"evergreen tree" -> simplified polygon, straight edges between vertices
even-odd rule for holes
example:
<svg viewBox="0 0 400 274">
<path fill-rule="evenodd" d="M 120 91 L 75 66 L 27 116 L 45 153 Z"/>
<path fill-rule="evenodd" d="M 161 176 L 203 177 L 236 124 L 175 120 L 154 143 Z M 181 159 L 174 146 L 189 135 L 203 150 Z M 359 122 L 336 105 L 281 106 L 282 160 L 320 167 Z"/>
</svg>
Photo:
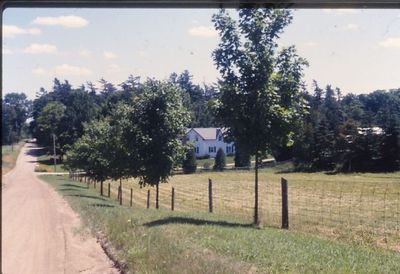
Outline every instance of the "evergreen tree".
<svg viewBox="0 0 400 274">
<path fill-rule="evenodd" d="M 184 173 L 187 174 L 195 173 L 197 168 L 196 157 L 195 152 L 193 148 L 190 148 L 187 152 L 185 158 L 183 162 L 182 167 Z"/>
<path fill-rule="evenodd" d="M 223 149 L 221 148 L 219 148 L 216 155 L 215 159 L 215 163 L 214 164 L 213 169 L 217 171 L 223 171 L 226 165 L 226 157 Z"/>
</svg>

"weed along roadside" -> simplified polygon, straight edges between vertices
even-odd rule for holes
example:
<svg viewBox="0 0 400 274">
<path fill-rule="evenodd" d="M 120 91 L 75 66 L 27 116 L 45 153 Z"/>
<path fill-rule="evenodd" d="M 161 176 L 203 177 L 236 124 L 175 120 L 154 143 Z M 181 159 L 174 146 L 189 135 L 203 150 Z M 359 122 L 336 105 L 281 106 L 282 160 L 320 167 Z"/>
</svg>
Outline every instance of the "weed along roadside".
<svg viewBox="0 0 400 274">
<path fill-rule="evenodd" d="M 41 178 L 45 180 L 67 199 L 75 211 L 79 213 L 87 226 L 95 233 L 101 233 L 113 252 L 113 257 L 124 265 L 127 272 L 146 273 L 182 273 L 183 268 L 188 273 L 247 273 L 252 271 L 261 273 L 282 272 L 308 273 L 312 272 L 339 273 L 355 272 L 360 273 L 395 273 L 400 267 L 400 253 L 375 247 L 326 239 L 306 233 L 284 230 L 266 225 L 260 229 L 254 229 L 250 219 L 239 215 L 230 215 L 216 210 L 212 214 L 208 213 L 208 204 L 205 204 L 205 211 L 180 212 L 178 198 L 180 193 L 175 184 L 174 188 L 175 208 L 171 210 L 171 199 L 165 200 L 160 188 L 160 209 L 146 208 L 147 190 L 141 201 L 135 195 L 138 191 L 130 186 L 122 191 L 128 193 L 132 190 L 133 195 L 132 208 L 130 204 L 130 195 L 125 195 L 125 201 L 121 207 L 117 198 L 116 188 L 111 187 L 111 198 L 99 196 L 99 190 L 82 182 L 71 180 L 65 176 L 42 175 Z M 172 195 L 170 184 L 166 184 L 170 195 Z M 288 180 L 289 192 L 290 198 L 290 180 Z M 214 179 L 213 184 L 214 189 L 216 184 Z"/>
</svg>

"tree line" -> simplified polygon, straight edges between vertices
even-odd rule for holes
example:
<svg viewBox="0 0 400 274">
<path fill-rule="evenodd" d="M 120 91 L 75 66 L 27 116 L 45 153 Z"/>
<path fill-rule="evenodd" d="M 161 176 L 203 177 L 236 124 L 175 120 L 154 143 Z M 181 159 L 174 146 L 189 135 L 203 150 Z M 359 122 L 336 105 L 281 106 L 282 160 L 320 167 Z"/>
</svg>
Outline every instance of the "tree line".
<svg viewBox="0 0 400 274">
<path fill-rule="evenodd" d="M 324 90 L 314 81 L 314 93 L 304 95 L 310 107 L 304 119 L 300 124 L 297 131 L 294 145 L 290 149 L 284 147 L 277 151 L 281 160 L 294 159 L 297 169 L 310 171 L 329 170 L 340 172 L 369 171 L 375 172 L 380 171 L 395 171 L 400 169 L 400 89 L 393 89 L 388 91 L 378 90 L 371 93 L 358 95 L 350 94 L 343 96 L 340 89 L 328 85 Z"/>
<path fill-rule="evenodd" d="M 2 144 L 6 144 L 11 145 L 16 142 L 20 141 L 22 138 L 27 137 L 28 133 L 28 126 L 26 122 L 30 114 L 32 105 L 31 101 L 27 99 L 27 96 L 23 93 L 12 92 L 5 95 L 2 101 Z"/>
</svg>

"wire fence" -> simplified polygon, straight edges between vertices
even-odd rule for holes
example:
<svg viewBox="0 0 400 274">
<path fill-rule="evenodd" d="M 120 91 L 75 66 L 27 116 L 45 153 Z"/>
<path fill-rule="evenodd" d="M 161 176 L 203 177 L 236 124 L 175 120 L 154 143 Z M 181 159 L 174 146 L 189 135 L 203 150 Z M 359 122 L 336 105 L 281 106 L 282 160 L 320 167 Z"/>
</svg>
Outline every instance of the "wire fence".
<svg viewBox="0 0 400 274">
<path fill-rule="evenodd" d="M 298 182 L 288 179 L 288 209 L 289 229 L 328 237 L 358 244 L 382 247 L 400 252 L 400 183 L 357 183 L 326 181 Z M 229 182 L 225 179 L 212 179 L 212 210 L 214 214 L 238 217 L 247 222 L 252 222 L 254 213 L 254 182 L 244 181 L 239 174 L 230 178 Z M 184 212 L 210 212 L 210 197 L 209 180 L 204 176 L 191 182 L 192 177 L 184 177 L 180 180 L 176 180 L 169 184 L 161 184 L 159 188 L 159 208 L 171 209 L 173 201 L 173 210 Z M 282 189 L 280 180 L 259 181 L 259 215 L 262 224 L 266 226 L 282 227 Z M 147 187 L 140 188 L 136 181 L 122 181 L 122 194 L 123 204 L 130 205 L 131 193 L 133 206 L 146 207 L 148 191 L 150 190 L 150 207 L 155 207 L 155 188 Z M 111 198 L 117 199 L 119 182 L 106 182 L 103 187 L 107 189 L 109 183 Z M 174 188 L 174 199 L 172 199 L 172 188 Z M 208 177 L 212 178 L 214 173 L 210 173 Z M 105 196 L 108 190 L 104 190 Z M 97 183 L 97 188 L 101 187 Z"/>
</svg>

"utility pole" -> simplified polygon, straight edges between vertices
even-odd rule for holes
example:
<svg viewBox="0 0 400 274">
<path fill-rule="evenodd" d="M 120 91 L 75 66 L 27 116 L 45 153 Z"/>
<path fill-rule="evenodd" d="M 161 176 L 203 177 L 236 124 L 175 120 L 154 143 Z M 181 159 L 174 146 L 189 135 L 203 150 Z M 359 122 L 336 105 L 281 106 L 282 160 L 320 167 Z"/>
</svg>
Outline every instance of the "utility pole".
<svg viewBox="0 0 400 274">
<path fill-rule="evenodd" d="M 55 134 L 52 134 L 53 138 L 53 152 L 54 156 L 53 154 L 54 164 L 54 172 L 56 172 L 56 154 L 55 139 Z"/>
</svg>

